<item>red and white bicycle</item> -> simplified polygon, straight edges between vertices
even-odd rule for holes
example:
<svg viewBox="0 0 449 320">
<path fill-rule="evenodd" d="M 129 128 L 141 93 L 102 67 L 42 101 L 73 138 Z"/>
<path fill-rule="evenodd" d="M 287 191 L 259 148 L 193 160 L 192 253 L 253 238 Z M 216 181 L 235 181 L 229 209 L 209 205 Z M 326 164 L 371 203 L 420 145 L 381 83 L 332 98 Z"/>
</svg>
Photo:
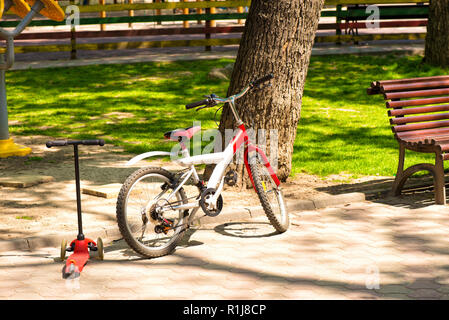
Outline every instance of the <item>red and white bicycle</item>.
<svg viewBox="0 0 449 320">
<path fill-rule="evenodd" d="M 236 180 L 235 172 L 225 174 L 227 168 L 242 145 L 244 146 L 244 162 L 251 181 L 269 221 L 278 232 L 285 232 L 289 226 L 289 219 L 279 181 L 264 152 L 259 148 L 251 143 L 243 122 L 240 118 L 235 107 L 235 101 L 274 77 L 270 74 L 252 82 L 238 94 L 225 98 L 221 98 L 212 94 L 204 100 L 186 105 L 187 110 L 198 107 L 198 110 L 215 106 L 219 103 L 228 103 L 236 120 L 238 129 L 232 140 L 223 152 L 191 156 L 185 144 L 185 140 L 190 138 L 201 129 L 198 126 L 171 131 L 164 134 L 166 138 L 180 143 L 181 157 L 175 161 L 185 168 L 179 172 L 174 173 L 159 167 L 145 167 L 136 171 L 127 178 L 121 189 L 117 200 L 116 213 L 120 232 L 130 247 L 138 253 L 146 257 L 159 257 L 172 252 L 194 220 L 195 215 L 200 208 L 207 216 L 217 216 L 223 208 L 223 200 L 221 193 L 225 182 L 232 185 Z M 139 155 L 130 160 L 126 165 L 132 165 L 143 159 L 156 156 L 170 156 L 175 159 L 179 152 L 152 151 Z M 204 163 L 216 165 L 207 183 L 200 180 L 195 165 Z M 196 185 L 199 194 L 187 198 L 184 187 L 187 183 Z"/>
</svg>

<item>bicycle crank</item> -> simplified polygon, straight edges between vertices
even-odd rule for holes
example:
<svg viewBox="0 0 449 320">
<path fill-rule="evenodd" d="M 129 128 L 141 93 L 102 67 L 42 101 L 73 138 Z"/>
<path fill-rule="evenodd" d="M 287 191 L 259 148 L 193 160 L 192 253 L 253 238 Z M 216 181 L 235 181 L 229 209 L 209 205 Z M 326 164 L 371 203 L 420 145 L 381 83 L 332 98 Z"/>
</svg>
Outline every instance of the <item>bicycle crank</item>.
<svg viewBox="0 0 449 320">
<path fill-rule="evenodd" d="M 199 202 L 200 205 L 203 211 L 207 216 L 214 217 L 218 215 L 221 211 L 223 207 L 223 199 L 221 193 L 215 202 L 214 200 L 213 202 L 213 197 L 216 191 L 216 190 L 212 188 L 208 188 L 201 193 L 201 198 Z"/>
</svg>

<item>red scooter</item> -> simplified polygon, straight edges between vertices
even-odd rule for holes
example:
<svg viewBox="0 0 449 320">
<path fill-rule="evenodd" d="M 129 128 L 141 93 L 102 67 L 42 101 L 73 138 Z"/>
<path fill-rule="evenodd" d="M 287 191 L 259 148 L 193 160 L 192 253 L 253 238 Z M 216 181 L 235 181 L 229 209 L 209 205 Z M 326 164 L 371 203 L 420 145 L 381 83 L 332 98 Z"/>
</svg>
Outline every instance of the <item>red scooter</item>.
<svg viewBox="0 0 449 320">
<path fill-rule="evenodd" d="M 77 204 L 78 226 L 78 234 L 76 239 L 72 241 L 68 248 L 66 240 L 62 240 L 60 256 L 63 262 L 65 258 L 66 252 L 73 252 L 67 259 L 62 271 L 62 277 L 65 279 L 72 279 L 80 276 L 80 274 L 90 257 L 89 251 L 97 251 L 99 260 L 103 260 L 104 255 L 104 251 L 102 239 L 98 238 L 96 242 L 84 236 L 82 228 L 82 219 L 81 204 L 80 185 L 79 164 L 78 149 L 78 145 L 95 145 L 104 146 L 104 140 L 101 139 L 97 140 L 62 140 L 48 141 L 45 145 L 49 148 L 59 146 L 73 145 L 74 149 L 75 172 Z"/>
</svg>

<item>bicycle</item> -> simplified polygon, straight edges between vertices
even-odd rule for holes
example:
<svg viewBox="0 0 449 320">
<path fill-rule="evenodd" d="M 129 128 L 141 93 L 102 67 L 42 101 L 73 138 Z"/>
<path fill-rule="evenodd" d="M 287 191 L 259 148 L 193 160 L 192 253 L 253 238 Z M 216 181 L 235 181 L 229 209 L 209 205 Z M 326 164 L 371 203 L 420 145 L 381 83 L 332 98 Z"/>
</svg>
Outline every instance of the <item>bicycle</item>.
<svg viewBox="0 0 449 320">
<path fill-rule="evenodd" d="M 126 179 L 118 195 L 116 209 L 116 217 L 121 234 L 130 247 L 144 257 L 153 258 L 169 254 L 174 250 L 186 231 L 192 224 L 197 211 L 201 208 L 205 215 L 215 217 L 223 210 L 223 199 L 221 194 L 225 182 L 231 185 L 236 182 L 236 173 L 231 171 L 225 175 L 226 170 L 240 147 L 244 144 L 244 163 L 252 184 L 258 196 L 264 211 L 273 227 L 280 233 L 287 231 L 289 224 L 289 218 L 279 181 L 264 152 L 259 148 L 251 143 L 244 124 L 240 118 L 235 107 L 235 101 L 254 89 L 262 89 L 261 85 L 271 80 L 274 76 L 270 74 L 249 83 L 240 93 L 223 99 L 211 93 L 206 99 L 186 105 L 186 109 L 200 110 L 222 104 L 228 103 L 235 118 L 238 130 L 223 152 L 191 156 L 185 144 L 186 139 L 189 139 L 200 130 L 199 126 L 174 130 L 163 134 L 166 138 L 180 143 L 181 157 L 175 161 L 186 169 L 174 173 L 159 167 L 145 167 L 137 170 Z M 202 163 L 212 163 L 216 165 L 206 185 L 199 177 L 194 165 Z M 174 152 L 154 151 L 139 155 L 128 161 L 127 165 L 132 165 L 143 159 L 156 156 L 168 156 L 175 157 L 179 155 L 179 151 Z M 198 188 L 198 195 L 188 198 L 183 187 L 190 181 Z"/>
</svg>

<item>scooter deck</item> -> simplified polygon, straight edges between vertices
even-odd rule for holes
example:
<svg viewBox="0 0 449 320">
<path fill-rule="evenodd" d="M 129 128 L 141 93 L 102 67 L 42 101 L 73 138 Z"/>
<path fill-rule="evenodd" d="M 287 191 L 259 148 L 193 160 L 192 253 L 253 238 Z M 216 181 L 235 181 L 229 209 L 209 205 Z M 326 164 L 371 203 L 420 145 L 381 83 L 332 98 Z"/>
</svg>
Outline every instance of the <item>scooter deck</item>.
<svg viewBox="0 0 449 320">
<path fill-rule="evenodd" d="M 94 247 L 98 246 L 93 240 L 86 238 L 83 240 L 73 240 L 70 245 L 70 247 L 74 247 L 74 252 L 67 259 L 66 263 L 63 268 L 62 273 L 64 279 L 73 278 L 79 277 L 84 267 L 87 263 L 90 257 L 89 250 L 90 246 L 89 245 L 91 242 Z"/>
</svg>

